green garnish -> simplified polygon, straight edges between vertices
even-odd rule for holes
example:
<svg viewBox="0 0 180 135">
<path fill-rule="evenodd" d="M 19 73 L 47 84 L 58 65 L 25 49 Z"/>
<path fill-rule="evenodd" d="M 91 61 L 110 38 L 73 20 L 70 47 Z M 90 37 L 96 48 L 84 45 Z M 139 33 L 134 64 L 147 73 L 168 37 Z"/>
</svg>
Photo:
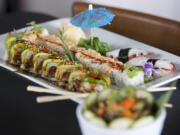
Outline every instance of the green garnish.
<svg viewBox="0 0 180 135">
<path fill-rule="evenodd" d="M 108 98 L 109 100 L 117 102 L 121 101 L 124 97 L 121 95 L 119 91 L 113 90 L 112 90 L 109 95 Z"/>
<path fill-rule="evenodd" d="M 28 23 L 25 25 L 32 26 L 33 26 L 33 29 L 40 33 L 42 33 L 42 27 L 39 27 L 36 23 L 35 21 L 32 21 Z"/>
<path fill-rule="evenodd" d="M 58 35 L 61 40 L 63 44 L 63 47 L 67 56 L 68 56 L 70 60 L 74 62 L 75 60 L 74 54 L 70 51 L 65 41 L 66 39 L 66 37 L 64 35 L 64 28 L 63 28 L 59 31 Z"/>
<path fill-rule="evenodd" d="M 14 28 L 13 35 L 14 36 L 16 37 L 16 40 L 21 40 L 26 34 L 27 29 L 21 34 L 23 35 L 18 34 Z"/>
<path fill-rule="evenodd" d="M 113 101 L 118 102 L 122 100 L 127 97 L 131 97 L 135 98 L 136 96 L 136 88 L 135 88 L 132 86 L 128 86 L 121 88 L 119 91 L 115 90 L 112 89 L 112 90 L 108 98 L 108 99 Z"/>
<path fill-rule="evenodd" d="M 84 47 L 84 48 L 88 49 L 92 49 L 100 53 L 100 54 L 105 56 L 107 52 L 111 51 L 111 49 L 108 45 L 108 44 L 104 42 L 100 42 L 99 38 L 97 37 L 93 37 L 93 47 L 91 44 L 91 39 L 90 38 L 86 39 L 81 38 L 78 44 L 78 46 Z"/>
<path fill-rule="evenodd" d="M 129 78 L 134 78 L 132 77 L 136 76 L 138 71 L 143 71 L 143 70 L 135 66 L 125 65 L 124 69 L 126 70 Z"/>
<path fill-rule="evenodd" d="M 153 79 L 153 77 L 151 75 L 150 77 L 144 76 L 144 82 L 147 83 L 152 81 Z"/>
</svg>

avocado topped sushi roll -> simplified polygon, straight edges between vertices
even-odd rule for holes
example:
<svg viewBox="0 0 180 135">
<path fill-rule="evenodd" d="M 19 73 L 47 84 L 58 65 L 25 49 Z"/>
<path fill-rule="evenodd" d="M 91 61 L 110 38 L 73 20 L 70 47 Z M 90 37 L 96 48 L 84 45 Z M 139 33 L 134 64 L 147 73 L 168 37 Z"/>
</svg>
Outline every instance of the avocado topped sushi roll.
<svg viewBox="0 0 180 135">
<path fill-rule="evenodd" d="M 55 76 L 57 82 L 60 87 L 67 88 L 68 86 L 68 80 L 71 73 L 72 72 L 79 67 L 83 66 L 81 65 L 83 64 L 65 64 L 67 65 L 62 65 L 58 66 L 56 71 Z"/>
<path fill-rule="evenodd" d="M 45 77 L 55 77 L 56 70 L 59 64 L 60 64 L 64 61 L 60 59 L 50 58 L 51 59 L 47 59 L 43 62 L 42 71 L 42 76 Z"/>
<path fill-rule="evenodd" d="M 9 57 L 9 62 L 14 65 L 20 65 L 21 63 L 21 53 L 25 50 L 26 46 L 25 44 L 21 43 L 17 43 L 15 44 L 10 48 Z"/>
<path fill-rule="evenodd" d="M 21 55 L 21 60 L 22 64 L 21 62 L 21 68 L 25 70 L 32 70 L 33 66 L 33 58 L 35 54 L 39 52 L 39 50 L 37 48 L 33 47 L 29 48 L 28 48 L 23 51 Z"/>
<path fill-rule="evenodd" d="M 4 42 L 7 53 L 10 53 L 8 52 L 12 45 L 16 43 L 16 37 L 12 35 L 8 35 L 5 39 Z"/>
<path fill-rule="evenodd" d="M 42 70 L 43 62 L 47 59 L 51 57 L 52 55 L 48 53 L 40 52 L 41 53 L 36 53 L 38 54 L 34 55 L 33 60 L 33 72 L 35 73 L 39 73 L 40 74 Z"/>
</svg>

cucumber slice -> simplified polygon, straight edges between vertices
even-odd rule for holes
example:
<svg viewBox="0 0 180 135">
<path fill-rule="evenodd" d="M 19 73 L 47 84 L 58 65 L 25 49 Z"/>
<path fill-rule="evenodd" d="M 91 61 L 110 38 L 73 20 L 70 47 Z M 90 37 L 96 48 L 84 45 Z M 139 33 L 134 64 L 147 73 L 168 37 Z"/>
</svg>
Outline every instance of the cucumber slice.
<svg viewBox="0 0 180 135">
<path fill-rule="evenodd" d="M 94 92 L 95 93 L 91 93 L 86 99 L 85 104 L 85 108 L 89 108 L 89 106 L 94 105 L 92 104 L 96 103 L 98 94 Z"/>
<path fill-rule="evenodd" d="M 105 121 L 101 118 L 97 117 L 93 117 L 93 118 L 89 120 L 89 122 L 95 125 L 102 127 L 107 127 L 107 125 Z"/>
<path fill-rule="evenodd" d="M 103 100 L 107 99 L 107 98 L 111 91 L 110 89 L 104 89 L 106 90 L 102 90 L 99 94 L 98 99 L 99 101 L 103 101 Z"/>
<path fill-rule="evenodd" d="M 85 110 L 83 114 L 84 114 L 84 117 L 88 120 L 90 120 L 94 118 L 95 116 L 95 115 L 92 111 L 88 110 Z"/>
<path fill-rule="evenodd" d="M 136 120 L 134 124 L 133 123 L 132 128 L 137 128 L 142 127 L 149 124 L 155 120 L 156 119 L 152 116 L 145 116 L 143 117 L 139 118 L 141 119 Z"/>
<path fill-rule="evenodd" d="M 154 99 L 151 93 L 148 92 L 144 90 L 137 90 L 136 93 L 136 97 L 141 99 L 145 99 L 148 103 L 149 104 L 151 105 L 152 103 L 153 105 Z"/>
<path fill-rule="evenodd" d="M 124 129 L 131 128 L 129 127 L 133 124 L 134 120 L 129 118 L 116 118 L 118 119 L 114 119 L 109 125 L 110 128 L 115 129 Z"/>
<path fill-rule="evenodd" d="M 140 101 L 134 105 L 133 110 L 142 110 L 144 108 L 145 104 L 143 101 Z"/>
</svg>

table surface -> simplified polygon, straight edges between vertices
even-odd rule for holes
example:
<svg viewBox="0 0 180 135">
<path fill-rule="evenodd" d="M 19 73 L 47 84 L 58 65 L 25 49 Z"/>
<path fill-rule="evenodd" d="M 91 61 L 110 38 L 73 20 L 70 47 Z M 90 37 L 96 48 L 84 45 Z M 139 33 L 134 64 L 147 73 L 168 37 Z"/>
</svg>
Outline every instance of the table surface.
<svg viewBox="0 0 180 135">
<path fill-rule="evenodd" d="M 21 77 L 14 74 L 14 73 L 0 67 L 0 80 L 1 84 L 0 91 L 0 133 L 3 133 L 7 135 L 21 135 L 19 134 L 28 135 L 81 135 L 80 129 L 76 118 L 75 111 L 77 104 L 70 100 L 41 104 L 37 104 L 35 100 L 37 96 L 41 95 L 43 94 L 31 93 L 26 91 L 26 87 L 29 85 L 38 85 L 34 83 Z M 20 13 L 15 13 L 3 15 L 0 15 L 0 34 L 16 29 L 24 27 L 27 22 L 34 20 L 38 23 L 51 20 L 56 18 L 48 15 L 37 13 L 24 13 L 18 12 Z M 176 90 L 173 94 L 170 102 L 175 106 L 171 109 L 167 109 L 168 114 L 162 134 L 163 135 L 176 135 L 180 134 L 180 91 Z M 177 86 L 180 90 L 180 82 L 179 80 Z"/>
</svg>

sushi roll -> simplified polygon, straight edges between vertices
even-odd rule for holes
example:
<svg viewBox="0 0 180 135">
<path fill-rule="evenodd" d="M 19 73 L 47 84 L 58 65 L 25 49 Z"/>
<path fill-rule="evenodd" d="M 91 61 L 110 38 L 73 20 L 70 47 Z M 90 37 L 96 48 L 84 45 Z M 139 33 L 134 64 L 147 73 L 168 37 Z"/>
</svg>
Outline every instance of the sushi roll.
<svg viewBox="0 0 180 135">
<path fill-rule="evenodd" d="M 51 54 L 47 53 L 40 52 L 40 53 L 35 54 L 33 58 L 33 72 L 39 74 L 41 74 L 43 63 L 44 61 L 52 56 Z"/>
<path fill-rule="evenodd" d="M 21 62 L 21 68 L 24 70 L 32 70 L 33 66 L 33 58 L 36 53 L 38 53 L 38 49 L 34 47 L 30 48 L 28 48 L 23 51 L 21 55 L 21 60 L 22 64 Z"/>
<path fill-rule="evenodd" d="M 8 56 L 10 64 L 17 65 L 21 65 L 21 53 L 25 50 L 26 46 L 25 44 L 21 43 L 17 43 L 15 44 L 10 48 L 9 57 Z"/>
<path fill-rule="evenodd" d="M 88 69 L 84 67 L 80 67 L 78 70 L 74 70 L 69 76 L 68 83 L 70 87 L 70 90 L 73 91 L 86 92 L 91 92 L 95 90 L 98 91 L 100 91 L 110 86 L 111 82 L 110 83 L 110 78 L 103 74 L 98 74 L 98 72 L 97 71 L 89 70 Z M 87 70 L 84 70 L 85 69 Z"/>
<path fill-rule="evenodd" d="M 131 59 L 138 57 L 145 56 L 152 54 L 151 52 L 147 51 L 137 48 L 126 48 L 124 49 L 117 49 L 107 53 L 106 56 L 111 57 L 117 59 L 122 62 L 125 63 Z"/>
<path fill-rule="evenodd" d="M 58 54 L 55 56 L 63 56 L 65 53 L 63 47 L 59 46 L 55 44 L 54 44 L 50 43 L 52 44 L 47 44 L 45 48 L 47 49 L 49 53 L 56 54 Z"/>
<path fill-rule="evenodd" d="M 56 70 L 59 64 L 63 62 L 64 61 L 60 59 L 50 58 L 51 59 L 47 59 L 43 62 L 42 71 L 42 76 L 45 77 L 55 77 Z"/>
<path fill-rule="evenodd" d="M 83 66 L 80 64 L 71 64 L 73 65 L 70 64 L 68 65 L 62 65 L 58 66 L 56 71 L 55 76 L 57 82 L 59 86 L 64 88 L 68 88 L 68 79 L 71 73 L 72 72 L 79 67 Z"/>
<path fill-rule="evenodd" d="M 144 74 L 143 70 L 135 66 L 129 66 L 125 68 L 123 72 L 118 74 L 117 72 L 115 75 L 115 79 L 116 85 L 122 87 L 130 85 L 133 86 L 137 86 L 141 84 L 144 84 Z"/>
<path fill-rule="evenodd" d="M 8 35 L 5 39 L 4 42 L 7 53 L 10 53 L 7 51 L 9 51 L 12 45 L 16 43 L 16 37 L 12 35 Z"/>
<path fill-rule="evenodd" d="M 164 76 L 170 73 L 175 71 L 176 68 L 174 64 L 171 62 L 167 60 L 156 59 L 152 59 L 145 57 L 137 57 L 139 58 L 135 58 L 129 61 L 128 60 L 128 64 L 138 66 L 143 66 L 141 65 L 145 62 L 149 62 L 152 63 L 155 69 L 157 70 L 158 74 L 155 75 L 158 76 Z"/>
</svg>

